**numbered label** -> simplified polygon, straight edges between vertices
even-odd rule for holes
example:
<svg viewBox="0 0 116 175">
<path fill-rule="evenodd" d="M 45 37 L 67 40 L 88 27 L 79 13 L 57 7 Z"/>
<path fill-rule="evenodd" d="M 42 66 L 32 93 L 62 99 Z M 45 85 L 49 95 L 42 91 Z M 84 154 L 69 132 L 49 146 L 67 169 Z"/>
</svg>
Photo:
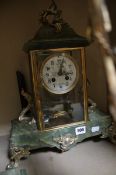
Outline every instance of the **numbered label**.
<svg viewBox="0 0 116 175">
<path fill-rule="evenodd" d="M 81 126 L 83 127 L 79 127 L 75 128 L 75 131 L 76 135 L 85 134 L 86 132 L 86 126 Z"/>
</svg>

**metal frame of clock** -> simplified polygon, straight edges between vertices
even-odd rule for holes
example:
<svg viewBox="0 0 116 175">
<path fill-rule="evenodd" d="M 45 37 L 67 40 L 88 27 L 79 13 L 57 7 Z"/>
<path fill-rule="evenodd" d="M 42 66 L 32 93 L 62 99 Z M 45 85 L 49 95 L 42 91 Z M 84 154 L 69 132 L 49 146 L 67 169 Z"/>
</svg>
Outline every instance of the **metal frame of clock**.
<svg viewBox="0 0 116 175">
<path fill-rule="evenodd" d="M 57 49 L 45 50 L 45 54 L 42 50 L 30 51 L 31 59 L 30 57 L 31 68 L 33 80 L 33 86 L 35 101 L 36 112 L 38 121 L 38 127 L 42 130 L 49 128 L 57 127 L 66 124 L 70 124 L 81 121 L 87 121 L 87 101 L 86 78 L 85 64 L 84 53 L 84 48 L 77 48 L 65 48 Z M 77 56 L 73 57 L 69 55 L 70 52 L 72 56 L 72 52 L 77 52 Z M 79 96 L 83 94 L 83 98 Z M 80 61 L 80 65 L 78 65 L 79 63 Z M 43 60 L 42 55 L 44 58 Z"/>
</svg>

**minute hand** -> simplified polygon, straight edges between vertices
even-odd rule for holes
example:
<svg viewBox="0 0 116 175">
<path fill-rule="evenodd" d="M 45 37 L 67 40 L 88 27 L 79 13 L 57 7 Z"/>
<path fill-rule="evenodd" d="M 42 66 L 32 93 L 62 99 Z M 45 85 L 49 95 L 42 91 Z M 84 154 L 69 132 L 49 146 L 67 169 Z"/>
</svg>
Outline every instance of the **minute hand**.
<svg viewBox="0 0 116 175">
<path fill-rule="evenodd" d="M 62 71 L 64 60 L 65 59 L 63 59 L 60 65 L 60 67 L 58 73 L 59 76 L 63 75 L 63 71 Z"/>
</svg>

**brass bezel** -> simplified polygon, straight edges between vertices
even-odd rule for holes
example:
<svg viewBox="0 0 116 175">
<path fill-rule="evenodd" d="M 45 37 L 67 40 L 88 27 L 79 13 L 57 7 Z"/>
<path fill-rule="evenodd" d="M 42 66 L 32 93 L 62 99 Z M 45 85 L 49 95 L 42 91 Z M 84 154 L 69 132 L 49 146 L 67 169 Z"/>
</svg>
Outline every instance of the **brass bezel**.
<svg viewBox="0 0 116 175">
<path fill-rule="evenodd" d="M 58 95 L 64 94 L 67 93 L 73 89 L 76 85 L 79 79 L 79 67 L 74 58 L 69 55 L 65 53 L 65 56 L 70 59 L 73 63 L 76 69 L 76 77 L 73 83 L 70 87 L 65 90 L 62 90 L 59 92 L 55 90 L 49 88 L 45 83 L 43 79 L 42 71 L 44 66 L 48 60 L 49 60 L 55 56 L 61 54 L 59 53 L 55 53 L 51 55 L 46 58 L 43 62 L 40 69 L 40 77 L 42 84 L 45 88 L 46 89 L 51 93 Z"/>
<path fill-rule="evenodd" d="M 33 89 L 35 101 L 35 105 L 37 116 L 37 125 L 39 130 L 43 131 L 54 130 L 60 128 L 69 127 L 81 124 L 86 124 L 86 123 L 88 120 L 88 104 L 87 89 L 87 85 L 86 70 L 85 53 L 85 48 L 81 47 L 76 47 L 78 48 L 62 48 L 52 49 L 40 50 L 36 50 L 30 51 L 30 62 L 32 77 L 33 85 Z M 41 52 L 44 51 L 59 52 L 72 51 L 75 50 L 80 50 L 80 54 L 82 63 L 82 72 L 83 84 L 84 102 L 84 121 L 74 122 L 70 124 L 60 125 L 53 127 L 49 128 L 45 128 L 43 124 L 43 115 L 41 107 L 41 100 L 39 92 L 39 84 L 41 83 L 39 77 L 41 76 L 38 74 L 37 59 L 36 55 L 35 53 L 39 51 Z"/>
</svg>

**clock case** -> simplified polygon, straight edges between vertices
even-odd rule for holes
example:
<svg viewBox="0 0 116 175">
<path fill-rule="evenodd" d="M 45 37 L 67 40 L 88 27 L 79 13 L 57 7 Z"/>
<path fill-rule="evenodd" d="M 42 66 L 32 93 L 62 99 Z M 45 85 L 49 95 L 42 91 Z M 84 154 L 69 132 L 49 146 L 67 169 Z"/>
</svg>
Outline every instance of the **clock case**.
<svg viewBox="0 0 116 175">
<path fill-rule="evenodd" d="M 38 129 L 43 130 L 47 129 L 48 128 L 52 129 L 54 127 L 58 127 L 65 124 L 71 124 L 77 121 L 86 121 L 87 119 L 87 101 L 86 80 L 85 66 L 84 53 L 84 49 L 80 47 L 81 48 L 58 48 L 49 50 L 41 51 L 35 50 L 30 52 L 30 56 L 31 68 L 33 80 L 33 85 L 35 104 L 35 108 L 36 118 Z M 74 58 L 74 56 L 72 57 L 77 65 L 76 61 L 79 63 L 78 67 L 76 66 L 79 78 L 77 76 L 77 80 L 75 80 L 70 89 L 70 86 L 69 88 L 69 92 L 65 93 L 65 90 L 63 94 L 62 92 L 62 88 L 60 94 L 55 93 L 49 90 L 43 83 L 43 81 L 41 77 L 41 71 L 43 63 L 48 59 L 51 55 L 55 57 L 56 56 L 63 53 L 69 54 L 73 55 L 76 51 L 78 59 Z M 69 81 L 67 79 L 65 83 L 69 83 L 71 77 L 69 74 L 66 78 L 68 77 Z M 48 83 L 52 79 L 48 78 Z M 50 71 L 47 71 L 46 74 L 49 74 Z M 56 84 L 53 82 L 51 83 L 55 86 Z M 59 62 L 59 57 L 58 60 Z M 52 72 L 55 73 L 57 72 Z M 78 81 L 77 83 L 75 82 Z"/>
<path fill-rule="evenodd" d="M 10 156 L 12 161 L 16 162 L 23 157 L 27 157 L 31 151 L 40 148 L 50 147 L 52 148 L 56 147 L 60 150 L 64 151 L 68 150 L 77 144 L 77 143 L 82 141 L 87 138 L 98 136 L 101 138 L 106 138 L 110 136 L 109 129 L 112 123 L 112 120 L 110 116 L 105 114 L 99 110 L 96 106 L 96 104 L 87 98 L 87 80 L 86 76 L 85 53 L 85 47 L 90 44 L 86 38 L 75 33 L 73 29 L 66 23 L 60 18 L 56 20 L 51 24 L 45 19 L 43 19 L 44 14 L 50 10 L 44 11 L 42 18 L 42 23 L 39 29 L 34 38 L 25 43 L 24 47 L 24 51 L 28 54 L 29 57 L 31 76 L 33 92 L 32 99 L 33 102 L 31 106 L 31 115 L 35 117 L 35 122 L 30 122 L 24 118 L 20 122 L 18 119 L 12 121 L 12 127 L 10 141 L 10 150 L 9 148 Z M 42 85 L 39 78 L 39 73 L 40 69 L 38 67 L 38 62 L 47 59 L 42 57 L 43 54 L 51 55 L 61 52 L 65 52 L 72 55 L 79 55 L 75 57 L 76 62 L 80 58 L 81 67 L 82 83 L 81 89 L 83 93 L 82 99 L 80 101 L 83 105 L 83 116 L 82 120 L 76 120 L 76 122 L 73 122 L 61 124 L 57 123 L 57 118 L 53 120 L 56 120 L 55 126 L 51 126 L 45 127 L 44 108 L 42 108 L 42 104 L 46 94 L 42 95 L 41 93 L 42 87 L 46 91 Z M 75 90 L 79 86 L 78 82 L 74 89 L 68 93 L 72 93 L 74 90 L 73 97 L 76 97 Z M 47 92 L 50 96 L 54 95 L 56 100 L 59 96 L 48 92 Z M 57 11 L 59 10 L 55 9 L 55 14 L 52 15 L 57 15 Z M 64 96 L 67 94 L 63 94 Z M 51 104 L 51 100 L 49 104 Z M 81 98 L 81 92 L 80 95 Z M 70 109 L 70 103 L 69 106 Z"/>
</svg>

